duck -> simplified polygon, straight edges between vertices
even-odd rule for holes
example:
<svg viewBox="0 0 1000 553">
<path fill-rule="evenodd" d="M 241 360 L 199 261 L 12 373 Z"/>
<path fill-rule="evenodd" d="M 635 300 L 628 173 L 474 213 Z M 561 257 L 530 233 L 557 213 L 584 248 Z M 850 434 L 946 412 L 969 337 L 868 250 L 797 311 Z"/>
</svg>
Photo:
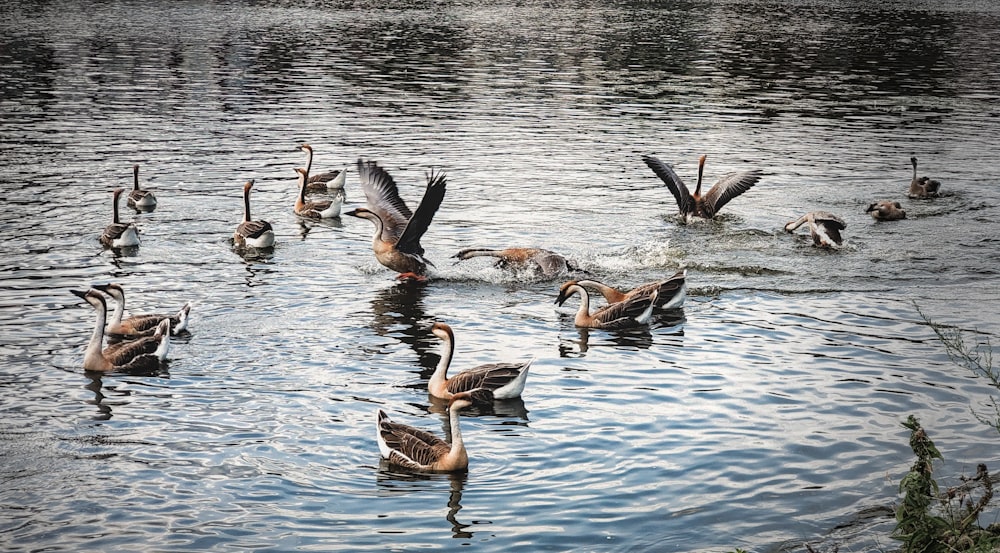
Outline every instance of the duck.
<svg viewBox="0 0 1000 553">
<path fill-rule="evenodd" d="M 127 205 L 134 208 L 141 209 L 149 209 L 154 208 L 157 204 L 157 200 L 152 191 L 140 189 L 139 182 L 139 164 L 133 164 L 133 188 L 130 192 L 127 198 Z"/>
<path fill-rule="evenodd" d="M 596 280 L 591 279 L 577 280 L 576 284 L 582 287 L 598 291 L 606 300 L 610 304 L 623 302 L 635 298 L 650 297 L 655 290 L 659 293 L 655 307 L 662 310 L 682 308 L 686 295 L 686 268 L 666 279 L 642 284 L 626 292 L 622 291 Z"/>
<path fill-rule="evenodd" d="M 303 143 L 300 147 L 301 150 L 307 153 L 307 164 L 305 170 L 308 176 L 306 183 L 306 192 L 326 192 L 330 190 L 340 190 L 342 194 L 346 180 L 346 169 L 336 170 L 324 173 L 316 174 L 310 174 L 313 161 L 313 148 L 307 143 Z"/>
<path fill-rule="evenodd" d="M 866 208 L 866 213 L 870 213 L 873 219 L 880 221 L 892 221 L 906 218 L 906 213 L 899 201 L 879 201 L 871 204 Z"/>
<path fill-rule="evenodd" d="M 473 399 L 480 402 L 490 402 L 495 399 L 502 400 L 520 397 L 523 390 L 529 369 L 533 359 L 518 363 L 493 363 L 485 364 L 461 371 L 449 378 L 447 374 L 454 352 L 455 343 L 453 330 L 447 323 L 435 322 L 430 331 L 443 342 L 444 348 L 440 359 L 428 383 L 428 391 L 432 396 L 449 400 L 456 394 L 466 392 L 470 393 Z"/>
<path fill-rule="evenodd" d="M 332 198 L 328 200 L 306 200 L 306 191 L 308 175 L 308 170 L 301 168 L 294 168 L 299 175 L 298 180 L 298 186 L 299 192 L 294 205 L 294 211 L 298 216 L 314 219 L 332 218 L 339 217 L 344 199 L 344 195 L 342 190 L 337 190 Z"/>
<path fill-rule="evenodd" d="M 411 212 L 399 194 L 397 186 L 392 177 L 374 162 L 358 159 L 357 166 L 359 179 L 367 201 L 367 207 L 359 207 L 345 214 L 369 220 L 375 225 L 373 248 L 377 260 L 384 266 L 399 273 L 398 280 L 426 282 L 427 266 L 435 266 L 424 257 L 424 249 L 420 244 L 420 240 L 427 230 L 445 195 L 447 179 L 445 173 L 430 171 L 427 175 L 427 184 L 423 197 L 415 212 Z"/>
<path fill-rule="evenodd" d="M 519 270 L 529 268 L 546 277 L 553 277 L 573 271 L 578 271 L 579 267 L 572 261 L 557 253 L 546 249 L 525 247 L 512 247 L 503 249 L 473 248 L 462 249 L 452 257 L 459 259 L 455 263 L 475 257 L 493 257 L 497 259 L 495 263 L 496 268 Z"/>
<path fill-rule="evenodd" d="M 460 430 L 459 419 L 460 411 L 473 405 L 473 400 L 468 391 L 453 395 L 449 402 L 448 411 L 452 440 L 450 444 L 432 433 L 401 423 L 393 422 L 382 409 L 377 409 L 377 420 L 376 437 L 381 456 L 391 464 L 416 472 L 467 472 L 469 461 Z"/>
<path fill-rule="evenodd" d="M 116 188 L 113 192 L 113 223 L 106 227 L 99 239 L 102 245 L 109 248 L 119 248 L 139 246 L 140 240 L 137 227 L 132 223 L 122 223 L 120 220 L 118 204 L 120 197 L 125 190 L 122 188 Z"/>
<path fill-rule="evenodd" d="M 139 314 L 123 319 L 125 303 L 125 296 L 123 287 L 116 283 L 109 283 L 92 286 L 116 300 L 116 307 L 107 325 L 106 334 L 128 339 L 152 335 L 157 329 L 162 319 L 170 319 L 170 329 L 172 336 L 186 330 L 191 306 L 190 302 L 186 303 L 176 314 Z"/>
<path fill-rule="evenodd" d="M 914 156 L 910 158 L 913 169 L 913 173 L 908 193 L 909 198 L 922 199 L 938 197 L 941 184 L 939 181 L 930 179 L 925 176 L 917 178 L 917 158 Z"/>
<path fill-rule="evenodd" d="M 704 167 L 706 155 L 699 156 L 698 177 L 695 191 L 692 195 L 671 166 L 651 155 L 644 155 L 642 159 L 666 185 L 676 200 L 682 220 L 688 223 L 697 218 L 711 219 L 731 200 L 747 191 L 760 180 L 761 174 L 758 170 L 730 173 L 724 176 L 718 181 L 702 196 L 701 191 Z"/>
<path fill-rule="evenodd" d="M 239 224 L 233 235 L 234 245 L 238 247 L 267 248 L 274 247 L 275 237 L 271 224 L 263 220 L 252 220 L 250 208 L 250 192 L 255 180 L 251 179 L 246 182 L 243 187 L 244 213 L 243 221 Z"/>
<path fill-rule="evenodd" d="M 640 326 L 646 324 L 651 320 L 654 307 L 658 301 L 659 291 L 655 288 L 650 295 L 630 298 L 620 302 L 612 303 L 590 314 L 590 296 L 587 290 L 576 282 L 571 280 L 563 284 L 555 301 L 560 307 L 572 294 L 579 294 L 582 299 L 574 320 L 576 326 L 583 328 L 609 329 L 613 330 Z"/>
<path fill-rule="evenodd" d="M 798 219 L 787 223 L 784 227 L 785 231 L 791 233 L 802 225 L 808 223 L 814 246 L 833 249 L 839 249 L 843 244 L 843 239 L 841 232 L 846 228 L 846 224 L 840 217 L 825 211 L 815 211 L 807 213 Z"/>
<path fill-rule="evenodd" d="M 97 315 L 94 329 L 84 357 L 83 368 L 88 371 L 109 372 L 113 371 L 146 372 L 158 369 L 162 361 L 166 359 L 170 345 L 170 318 L 159 321 L 155 334 L 132 341 L 121 342 L 102 350 L 107 314 L 106 300 L 100 291 L 93 288 L 88 290 L 72 290 L 73 293 L 91 305 L 96 311 Z"/>
</svg>

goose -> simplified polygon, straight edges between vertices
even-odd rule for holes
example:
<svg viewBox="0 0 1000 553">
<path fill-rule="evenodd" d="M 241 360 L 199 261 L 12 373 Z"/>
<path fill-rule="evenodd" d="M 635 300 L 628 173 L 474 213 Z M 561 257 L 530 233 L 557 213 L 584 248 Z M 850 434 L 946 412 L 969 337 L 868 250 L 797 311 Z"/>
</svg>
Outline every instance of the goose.
<svg viewBox="0 0 1000 553">
<path fill-rule="evenodd" d="M 294 211 L 297 215 L 308 218 L 317 219 L 339 217 L 341 212 L 341 207 L 344 200 L 344 195 L 342 190 L 337 190 L 332 199 L 326 200 L 306 201 L 306 192 L 308 173 L 306 169 L 296 167 L 295 171 L 299 174 L 298 181 L 298 186 L 299 192 L 294 205 Z"/>
<path fill-rule="evenodd" d="M 157 204 L 157 200 L 152 191 L 139 189 L 139 164 L 133 164 L 133 190 L 131 190 L 127 198 L 127 205 L 131 207 L 142 209 L 149 209 L 154 208 Z"/>
<path fill-rule="evenodd" d="M 937 197 L 939 195 L 940 181 L 930 179 L 925 176 L 917 178 L 917 159 L 915 156 L 910 158 L 913 169 L 913 174 L 908 193 L 909 198 L 921 199 Z"/>
<path fill-rule="evenodd" d="M 338 170 L 312 175 L 310 174 L 313 160 L 313 148 L 307 142 L 300 146 L 301 150 L 307 153 L 307 164 L 305 170 L 308 175 L 307 180 L 306 192 L 325 192 L 331 189 L 340 190 L 342 194 L 346 180 L 346 169 Z"/>
<path fill-rule="evenodd" d="M 428 383 L 428 391 L 433 396 L 450 400 L 455 394 L 469 392 L 476 401 L 489 402 L 495 399 L 512 399 L 520 396 L 523 391 L 529 368 L 534 359 L 519 363 L 491 363 L 464 370 L 449 378 L 447 374 L 454 351 L 454 333 L 451 327 L 444 323 L 436 322 L 432 327 L 431 332 L 443 342 L 444 348 L 439 362 Z"/>
<path fill-rule="evenodd" d="M 579 294 L 582 299 L 574 320 L 576 327 L 604 329 L 619 329 L 645 325 L 650 321 L 654 307 L 658 301 L 659 291 L 655 288 L 649 296 L 631 298 L 624 301 L 610 304 L 598 310 L 591 314 L 589 309 L 590 303 L 590 296 L 586 289 L 574 281 L 568 281 L 562 285 L 555 303 L 561 306 L 572 294 Z"/>
<path fill-rule="evenodd" d="M 377 420 L 376 437 L 381 456 L 393 464 L 412 471 L 423 472 L 466 472 L 468 468 L 468 455 L 463 442 L 459 422 L 459 412 L 473 404 L 470 393 L 465 392 L 454 395 L 450 400 L 448 409 L 452 443 L 450 444 L 433 434 L 405 424 L 393 422 L 382 409 L 377 409 Z"/>
<path fill-rule="evenodd" d="M 646 155 L 641 158 L 666 185 L 676 200 L 680 214 L 685 222 L 689 222 L 696 218 L 711 219 L 730 201 L 748 190 L 758 182 L 761 176 L 758 170 L 730 173 L 724 176 L 718 181 L 702 196 L 701 191 L 706 155 L 699 156 L 698 177 L 695 191 L 692 195 L 671 166 L 652 156 Z"/>
<path fill-rule="evenodd" d="M 892 221 L 906 218 L 906 213 L 899 202 L 885 201 L 879 201 L 869 205 L 866 210 L 866 213 L 870 213 L 873 219 L 880 221 Z"/>
<path fill-rule="evenodd" d="M 841 233 L 846 227 L 846 223 L 839 217 L 831 213 L 823 211 L 813 211 L 806 214 L 794 221 L 788 222 L 784 227 L 785 231 L 791 233 L 803 224 L 808 223 L 814 246 L 835 249 L 839 249 L 844 242 Z"/>
<path fill-rule="evenodd" d="M 189 312 L 192 304 L 187 303 L 175 314 L 147 314 L 133 315 L 124 319 L 125 296 L 123 287 L 116 283 L 92 286 L 115 299 L 116 307 L 106 327 L 106 334 L 126 338 L 132 338 L 152 335 L 156 330 L 160 322 L 164 319 L 169 319 L 171 334 L 176 335 L 187 329 Z"/>
<path fill-rule="evenodd" d="M 106 372 L 115 371 L 138 371 L 147 372 L 157 369 L 168 353 L 170 344 L 170 319 L 161 320 L 154 334 L 131 341 L 119 343 L 102 350 L 107 313 L 106 301 L 100 291 L 92 288 L 88 290 L 72 290 L 72 293 L 83 299 L 96 310 L 97 315 L 94 329 L 84 357 L 83 366 L 85 370 Z"/>
<path fill-rule="evenodd" d="M 254 182 L 253 178 L 245 183 L 243 188 L 244 208 L 244 217 L 242 222 L 238 226 L 233 236 L 234 245 L 238 247 L 269 248 L 273 246 L 275 242 L 275 237 L 271 224 L 263 220 L 251 220 L 250 203 L 250 192 Z"/>
<path fill-rule="evenodd" d="M 626 292 L 621 291 L 596 280 L 590 279 L 579 280 L 575 283 L 582 287 L 597 290 L 609 304 L 618 303 L 635 298 L 650 297 L 654 291 L 659 292 L 655 308 L 662 309 L 673 309 L 682 307 L 686 296 L 686 268 L 666 279 L 642 284 Z"/>
<path fill-rule="evenodd" d="M 389 174 L 374 162 L 365 162 L 359 159 L 357 163 L 359 179 L 367 200 L 367 207 L 359 207 L 345 214 L 369 220 L 375 225 L 373 248 L 377 260 L 384 266 L 401 274 L 396 278 L 404 280 L 426 281 L 427 265 L 434 265 L 423 256 L 425 250 L 420 244 L 420 239 L 427 230 L 444 197 L 446 189 L 446 174 L 429 172 L 427 176 L 427 186 L 422 199 L 415 212 L 411 212 L 399 195 L 397 185 Z"/>
<path fill-rule="evenodd" d="M 119 215 L 118 203 L 120 197 L 125 190 L 121 188 L 116 188 L 113 192 L 113 223 L 107 226 L 100 237 L 101 244 L 110 248 L 118 248 L 138 246 L 140 243 L 137 227 L 132 223 L 121 223 Z"/>
<path fill-rule="evenodd" d="M 484 248 L 469 248 L 461 250 L 452 257 L 459 259 L 455 263 L 475 257 L 493 257 L 497 259 L 494 265 L 498 268 L 522 269 L 530 268 L 547 277 L 557 276 L 566 272 L 579 270 L 576 264 L 561 255 L 546 249 L 536 248 L 512 247 L 499 250 Z"/>
</svg>

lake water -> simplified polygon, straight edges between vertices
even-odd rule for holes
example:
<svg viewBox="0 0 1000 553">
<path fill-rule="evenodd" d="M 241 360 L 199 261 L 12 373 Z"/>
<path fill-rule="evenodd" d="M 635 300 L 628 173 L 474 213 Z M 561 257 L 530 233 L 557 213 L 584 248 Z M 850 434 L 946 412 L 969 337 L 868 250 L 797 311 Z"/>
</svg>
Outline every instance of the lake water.
<svg viewBox="0 0 1000 553">
<path fill-rule="evenodd" d="M 479 551 L 756 551 L 893 548 L 891 508 L 912 458 L 902 420 L 916 414 L 946 457 L 938 469 L 943 482 L 974 472 L 979 461 L 998 471 L 997 432 L 975 420 L 996 391 L 951 361 L 920 314 L 963 331 L 969 341 L 998 340 L 1000 65 L 1000 8 L 989 2 L 818 2 L 790 1 L 401 3 L 399 9 L 339 2 L 5 2 L 0 27 L 0 234 L 4 250 L 0 276 L 0 548 L 6 551 L 384 550 L 473 548 Z M 359 157 L 383 164 L 414 208 L 430 167 L 448 172 L 448 193 L 423 243 L 436 268 L 427 286 L 401 286 L 371 255 L 372 225 L 360 218 L 306 223 L 291 213 L 302 141 L 316 148 L 315 171 L 351 166 Z M 474 410 L 461 420 L 471 468 L 464 476 L 398 474 L 381 464 L 374 438 L 375 410 L 382 407 L 397 420 L 443 434 L 445 409 L 425 392 L 440 346 L 428 329 L 435 320 L 450 323 L 458 335 L 454 368 L 535 357 L 522 400 Z M 581 331 L 571 323 L 577 301 L 553 305 L 560 281 L 502 272 L 481 258 L 455 265 L 449 257 L 463 247 L 543 246 L 564 253 L 603 280 L 625 287 L 688 269 L 689 296 L 682 314 L 632 332 Z M 193 301 L 190 335 L 177 339 L 162 376 L 93 375 L 80 368 L 95 316 L 70 290 L 110 281 L 124 284 L 132 311 L 165 311 Z M 729 171 L 761 169 L 764 178 L 712 222 L 680 226 L 672 196 L 640 159 L 656 154 L 693 185 L 699 155 L 705 154 L 708 183 Z M 110 219 L 111 189 L 130 185 L 133 163 L 161 203 L 151 213 L 122 212 L 140 227 L 143 244 L 133 252 L 104 251 L 96 239 Z M 274 224 L 279 242 L 271 255 L 240 257 L 228 242 L 242 215 L 241 184 L 254 178 L 253 214 Z M 813 248 L 806 234 L 786 235 L 783 224 L 809 210 L 830 210 L 847 220 L 846 247 L 837 253 Z M 907 200 L 911 154 L 947 194 L 930 201 Z M 879 199 L 901 200 L 909 215 L 903 222 L 875 223 L 863 209 Z M 347 180 L 348 208 L 364 202 L 353 170 Z"/>
</svg>

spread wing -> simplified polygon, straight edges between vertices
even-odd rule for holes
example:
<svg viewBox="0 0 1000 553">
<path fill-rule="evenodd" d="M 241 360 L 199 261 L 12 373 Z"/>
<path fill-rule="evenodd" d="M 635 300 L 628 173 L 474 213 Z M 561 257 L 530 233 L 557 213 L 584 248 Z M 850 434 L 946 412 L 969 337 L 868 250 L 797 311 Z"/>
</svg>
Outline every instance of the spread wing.
<svg viewBox="0 0 1000 553">
<path fill-rule="evenodd" d="M 755 185 L 760 179 L 760 172 L 756 170 L 734 173 L 726 174 L 717 182 L 713 186 L 704 196 L 705 201 L 713 210 L 713 214 L 716 213 L 731 200 L 745 192 Z"/>
<path fill-rule="evenodd" d="M 357 163 L 358 174 L 362 189 L 366 197 L 368 208 L 379 216 L 383 223 L 383 229 L 382 240 L 395 243 L 403 233 L 413 214 L 399 195 L 397 186 L 392 177 L 374 162 L 365 162 L 359 159 Z"/>
<path fill-rule="evenodd" d="M 446 175 L 440 172 L 435 175 L 432 170 L 428 175 L 428 184 L 422 199 L 416 210 L 400 234 L 395 248 L 401 252 L 421 255 L 425 252 L 419 241 L 428 228 L 436 212 L 443 201 L 446 189 Z"/>
<path fill-rule="evenodd" d="M 834 228 L 838 230 L 844 230 L 846 227 L 846 223 L 842 218 L 829 212 L 822 211 L 813 212 L 813 219 L 816 223 L 821 224 L 829 228 Z"/>
<path fill-rule="evenodd" d="M 681 213 L 689 213 L 695 211 L 695 203 L 688 190 L 677 174 L 673 171 L 672 167 L 655 157 L 646 155 L 641 158 L 653 172 L 660 177 L 674 196 Z"/>
</svg>

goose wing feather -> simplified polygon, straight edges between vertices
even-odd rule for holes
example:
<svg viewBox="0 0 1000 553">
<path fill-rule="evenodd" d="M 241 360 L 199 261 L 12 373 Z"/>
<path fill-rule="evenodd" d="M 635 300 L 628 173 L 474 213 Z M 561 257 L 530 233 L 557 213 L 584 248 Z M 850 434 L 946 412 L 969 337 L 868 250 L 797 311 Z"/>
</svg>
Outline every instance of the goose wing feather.
<svg viewBox="0 0 1000 553">
<path fill-rule="evenodd" d="M 679 209 L 682 213 L 686 213 L 694 211 L 694 201 L 689 191 L 680 178 L 674 171 L 671 166 L 665 163 L 653 156 L 646 155 L 641 158 L 666 185 L 674 197 Z"/>
<path fill-rule="evenodd" d="M 643 313 L 649 306 L 652 297 L 647 296 L 643 297 L 634 297 L 621 302 L 611 304 L 595 312 L 592 317 L 603 324 L 607 324 L 618 319 L 634 319 Z"/>
<path fill-rule="evenodd" d="M 273 230 L 269 222 L 258 220 L 256 221 L 243 221 L 237 228 L 237 233 L 244 237 L 254 239 L 258 238 L 265 233 Z"/>
<path fill-rule="evenodd" d="M 434 216 L 444 199 L 447 179 L 444 173 L 435 174 L 431 171 L 428 175 L 427 187 L 419 205 L 399 236 L 396 249 L 405 253 L 421 255 L 425 252 L 419 241 L 428 228 Z"/>
<path fill-rule="evenodd" d="M 125 366 L 138 357 L 143 355 L 152 354 L 156 351 L 159 345 L 159 340 L 150 335 L 136 340 L 121 342 L 108 346 L 103 352 L 104 356 L 116 367 Z"/>
<path fill-rule="evenodd" d="M 453 394 L 480 389 L 491 391 L 501 388 L 517 378 L 524 367 L 525 363 L 492 363 L 461 371 L 448 379 L 447 390 Z"/>
<path fill-rule="evenodd" d="M 428 432 L 403 424 L 394 422 L 383 412 L 379 410 L 378 421 L 378 429 L 381 439 L 389 451 L 388 460 L 395 464 L 410 468 L 417 469 L 428 466 L 450 451 L 450 445 L 440 438 Z"/>
<path fill-rule="evenodd" d="M 752 187 L 760 180 L 761 176 L 760 172 L 756 170 L 749 171 L 730 173 L 724 176 L 712 186 L 712 187 L 705 195 L 705 202 L 714 210 L 713 213 L 717 212 L 731 200 L 747 191 Z"/>
<path fill-rule="evenodd" d="M 413 214 L 399 195 L 397 186 L 393 179 L 387 172 L 372 161 L 366 162 L 360 159 L 357 163 L 358 174 L 362 189 L 367 199 L 368 208 L 377 214 L 383 222 L 383 229 L 382 240 L 396 243 Z"/>
</svg>

